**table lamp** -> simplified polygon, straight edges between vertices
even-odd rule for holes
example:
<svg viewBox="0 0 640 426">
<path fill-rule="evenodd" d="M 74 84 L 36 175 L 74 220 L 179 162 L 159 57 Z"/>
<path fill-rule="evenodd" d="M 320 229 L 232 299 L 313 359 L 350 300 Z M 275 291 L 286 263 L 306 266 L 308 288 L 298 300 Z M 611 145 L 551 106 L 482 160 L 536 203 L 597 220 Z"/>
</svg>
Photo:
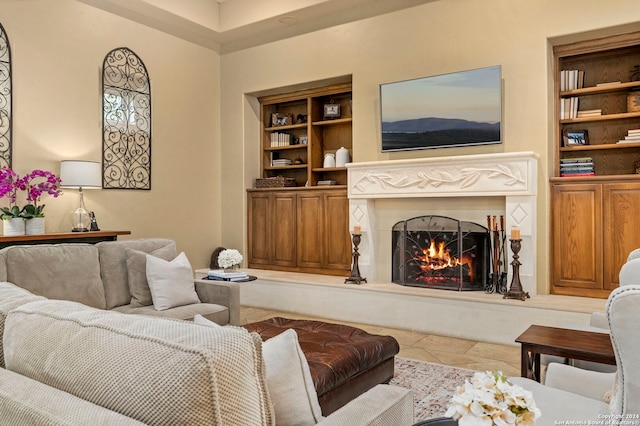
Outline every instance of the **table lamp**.
<svg viewBox="0 0 640 426">
<path fill-rule="evenodd" d="M 61 188 L 77 188 L 79 192 L 79 201 L 78 208 L 71 213 L 71 218 L 73 226 L 72 232 L 85 232 L 89 231 L 90 217 L 89 212 L 85 207 L 83 197 L 83 189 L 98 189 L 102 187 L 102 171 L 101 164 L 97 162 L 70 160 L 61 161 L 60 172 Z"/>
</svg>

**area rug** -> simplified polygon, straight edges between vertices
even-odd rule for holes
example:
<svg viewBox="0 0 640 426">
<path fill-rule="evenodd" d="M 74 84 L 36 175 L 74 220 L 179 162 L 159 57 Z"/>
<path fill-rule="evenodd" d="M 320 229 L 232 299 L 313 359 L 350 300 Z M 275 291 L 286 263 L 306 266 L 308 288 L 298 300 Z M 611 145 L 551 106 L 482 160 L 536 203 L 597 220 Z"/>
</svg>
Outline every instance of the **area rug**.
<svg viewBox="0 0 640 426">
<path fill-rule="evenodd" d="M 439 417 L 443 417 L 450 403 L 451 398 L 457 387 L 463 385 L 465 380 L 472 377 L 475 371 L 467 369 L 403 358 L 395 357 L 395 373 L 389 384 L 411 389 L 413 391 L 414 399 L 414 415 L 416 421 Z"/>
</svg>

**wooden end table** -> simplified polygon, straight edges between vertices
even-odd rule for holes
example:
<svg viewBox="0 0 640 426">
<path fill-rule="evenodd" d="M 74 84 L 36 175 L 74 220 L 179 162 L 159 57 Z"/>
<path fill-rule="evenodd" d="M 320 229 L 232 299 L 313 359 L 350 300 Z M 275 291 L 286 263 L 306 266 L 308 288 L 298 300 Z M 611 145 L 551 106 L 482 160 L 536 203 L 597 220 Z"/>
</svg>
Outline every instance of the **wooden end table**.
<svg viewBox="0 0 640 426">
<path fill-rule="evenodd" d="M 609 334 L 571 329 L 532 325 L 514 341 L 521 343 L 521 376 L 540 382 L 541 375 L 540 366 L 540 354 L 546 354 L 558 356 L 570 359 L 577 359 L 613 365 L 617 365 Z"/>
</svg>

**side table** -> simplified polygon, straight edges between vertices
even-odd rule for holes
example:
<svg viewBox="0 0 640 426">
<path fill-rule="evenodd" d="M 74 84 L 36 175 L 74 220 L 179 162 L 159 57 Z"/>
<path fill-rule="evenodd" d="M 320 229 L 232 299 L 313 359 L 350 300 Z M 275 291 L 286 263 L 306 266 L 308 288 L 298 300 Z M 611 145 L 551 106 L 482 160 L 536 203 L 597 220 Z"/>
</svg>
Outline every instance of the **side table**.
<svg viewBox="0 0 640 426">
<path fill-rule="evenodd" d="M 540 364 L 540 354 L 549 354 L 571 359 L 577 359 L 615 365 L 616 361 L 609 334 L 594 332 L 536 325 L 532 325 L 514 341 L 521 343 L 521 376 L 540 382 L 541 377 Z"/>
</svg>

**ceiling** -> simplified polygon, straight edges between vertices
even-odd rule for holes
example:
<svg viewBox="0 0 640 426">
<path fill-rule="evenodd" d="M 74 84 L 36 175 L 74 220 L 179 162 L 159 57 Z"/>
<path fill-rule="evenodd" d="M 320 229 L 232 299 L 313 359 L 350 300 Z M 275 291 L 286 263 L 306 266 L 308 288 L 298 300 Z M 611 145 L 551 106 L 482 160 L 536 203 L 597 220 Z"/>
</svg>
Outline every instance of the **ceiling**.
<svg viewBox="0 0 640 426">
<path fill-rule="evenodd" d="M 338 25 L 388 13 L 437 0 L 179 0 L 77 0 L 83 3 L 165 32 L 221 53 L 228 53 Z"/>
</svg>

